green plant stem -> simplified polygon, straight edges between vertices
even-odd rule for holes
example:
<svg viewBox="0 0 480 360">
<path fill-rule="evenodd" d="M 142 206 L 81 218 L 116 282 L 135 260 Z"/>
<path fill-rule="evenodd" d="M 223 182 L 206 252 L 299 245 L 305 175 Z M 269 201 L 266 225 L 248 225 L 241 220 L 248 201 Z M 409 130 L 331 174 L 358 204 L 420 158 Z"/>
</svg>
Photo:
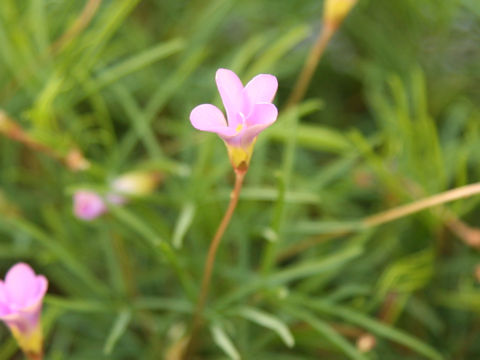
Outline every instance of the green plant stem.
<svg viewBox="0 0 480 360">
<path fill-rule="evenodd" d="M 204 269 L 200 293 L 194 314 L 191 329 L 191 334 L 182 359 L 186 360 L 190 358 L 194 348 L 196 336 L 201 326 L 203 312 L 208 296 L 212 273 L 215 261 L 216 255 L 218 249 L 222 238 L 229 224 L 237 204 L 242 187 L 244 178 L 247 171 L 246 169 L 235 169 L 235 184 L 231 196 L 230 202 L 227 209 L 211 242 L 208 253 Z"/>
</svg>

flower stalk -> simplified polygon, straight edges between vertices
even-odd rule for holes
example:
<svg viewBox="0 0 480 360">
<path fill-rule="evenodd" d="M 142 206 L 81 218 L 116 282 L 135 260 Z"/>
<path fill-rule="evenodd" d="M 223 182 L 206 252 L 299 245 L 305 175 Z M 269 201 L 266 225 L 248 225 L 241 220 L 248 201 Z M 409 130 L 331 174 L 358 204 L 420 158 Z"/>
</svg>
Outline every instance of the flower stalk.
<svg viewBox="0 0 480 360">
<path fill-rule="evenodd" d="M 326 0 L 324 4 L 323 25 L 321 30 L 306 60 L 303 68 L 291 93 L 286 103 L 285 109 L 287 109 L 297 104 L 303 99 L 320 60 L 324 53 L 327 46 L 335 32 L 336 32 L 345 18 L 357 2 L 357 0 Z"/>
<path fill-rule="evenodd" d="M 299 103 L 303 99 L 320 60 L 328 44 L 336 29 L 325 25 L 320 33 L 305 62 L 304 66 L 288 99 L 285 108 L 287 109 Z"/>
<path fill-rule="evenodd" d="M 189 359 L 195 345 L 195 339 L 201 325 L 203 312 L 208 296 L 216 255 L 218 249 L 224 234 L 230 222 L 238 202 L 240 193 L 243 185 L 244 178 L 247 172 L 248 168 L 235 168 L 235 183 L 233 191 L 232 191 L 229 204 L 225 213 L 210 244 L 207 257 L 205 264 L 201 286 L 200 294 L 197 303 L 191 327 L 191 331 L 190 338 L 184 353 L 183 359 Z"/>
<path fill-rule="evenodd" d="M 201 326 L 203 313 L 208 296 L 216 255 L 223 236 L 230 222 L 238 202 L 244 179 L 249 166 L 257 136 L 277 120 L 278 112 L 276 106 L 272 103 L 278 87 L 278 82 L 275 76 L 268 74 L 259 74 L 252 79 L 244 86 L 239 77 L 231 70 L 221 68 L 216 71 L 215 79 L 226 113 L 226 118 L 220 109 L 211 104 L 202 104 L 195 107 L 190 114 L 190 122 L 197 130 L 216 133 L 225 143 L 230 161 L 235 172 L 235 183 L 227 209 L 210 244 L 202 278 L 201 287 L 192 322 L 190 336 L 186 342 L 182 356 L 185 360 L 190 359 L 194 349 L 197 334 Z"/>
</svg>

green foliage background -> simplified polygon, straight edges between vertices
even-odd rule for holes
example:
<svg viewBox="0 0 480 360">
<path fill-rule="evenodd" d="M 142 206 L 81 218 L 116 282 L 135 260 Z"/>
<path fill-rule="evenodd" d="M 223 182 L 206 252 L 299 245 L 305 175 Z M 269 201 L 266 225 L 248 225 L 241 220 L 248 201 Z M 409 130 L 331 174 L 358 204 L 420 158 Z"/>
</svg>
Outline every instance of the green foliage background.
<svg viewBox="0 0 480 360">
<path fill-rule="evenodd" d="M 358 228 L 348 236 L 321 239 L 323 235 L 352 226 L 361 218 L 432 194 L 480 180 L 480 3 L 475 0 L 360 0 L 329 46 L 297 115 L 282 112 L 276 124 L 260 135 L 240 203 L 220 249 L 199 349 L 200 359 L 305 359 L 480 359 L 480 288 L 474 271 L 480 256 L 447 228 L 446 213 L 472 226 L 480 226 L 479 197 L 473 197 L 371 229 Z M 162 359 L 190 321 L 208 245 L 228 202 L 233 176 L 223 143 L 216 136 L 195 131 L 187 120 L 191 109 L 199 103 L 219 102 L 213 76 L 219 66 L 235 70 L 244 81 L 261 72 L 276 74 L 280 85 L 275 104 L 282 108 L 321 26 L 322 2 L 317 0 L 288 1 L 248 0 L 103 0 L 90 24 L 75 36 L 51 48 L 83 11 L 84 1 L 32 0 L 1 0 L 0 5 L 0 107 L 23 126 L 35 139 L 63 153 L 76 144 L 94 164 L 88 172 L 71 172 L 55 160 L 4 137 L 0 138 L 0 267 L 4 273 L 15 261 L 26 261 L 51 280 L 44 310 L 47 359 Z M 153 195 L 110 210 L 107 215 L 90 223 L 73 217 L 71 197 L 75 189 L 89 187 L 103 192 L 114 177 L 133 169 L 152 169 L 164 172 L 164 181 Z M 5 326 L 0 331 L 0 359 L 15 358 L 16 347 Z M 357 350 L 354 337 L 364 332 L 376 335 L 377 346 L 366 355 Z M 315 240 L 317 244 L 286 258 L 293 245 Z"/>
</svg>

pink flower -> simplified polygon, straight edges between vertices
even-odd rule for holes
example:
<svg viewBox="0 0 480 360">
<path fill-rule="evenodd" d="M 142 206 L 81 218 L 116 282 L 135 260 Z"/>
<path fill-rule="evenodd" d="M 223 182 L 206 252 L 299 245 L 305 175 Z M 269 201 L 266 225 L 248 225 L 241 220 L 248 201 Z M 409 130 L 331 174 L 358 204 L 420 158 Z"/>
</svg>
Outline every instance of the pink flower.
<svg viewBox="0 0 480 360">
<path fill-rule="evenodd" d="M 190 120 L 193 126 L 199 130 L 216 133 L 223 139 L 227 146 L 232 164 L 236 169 L 242 165 L 248 167 L 254 144 L 259 133 L 276 121 L 278 114 L 277 108 L 272 104 L 278 85 L 276 77 L 268 74 L 262 74 L 255 76 L 244 88 L 241 81 L 233 71 L 225 69 L 218 69 L 216 73 L 216 83 L 226 111 L 228 122 L 219 108 L 209 104 L 203 104 L 194 108 L 190 115 Z"/>
<path fill-rule="evenodd" d="M 89 221 L 94 219 L 98 217 L 107 211 L 107 208 L 105 202 L 101 196 L 95 192 L 88 190 L 78 190 L 74 195 L 73 199 L 74 203 L 73 208 L 75 216 L 81 219 Z"/>
<path fill-rule="evenodd" d="M 39 321 L 42 307 L 43 298 L 46 293 L 48 286 L 48 281 L 43 275 L 36 275 L 30 266 L 24 263 L 18 263 L 9 269 L 5 277 L 5 281 L 0 280 L 0 319 L 6 323 L 22 349 L 25 353 L 34 354 L 40 354 L 42 351 L 42 333 Z"/>
</svg>

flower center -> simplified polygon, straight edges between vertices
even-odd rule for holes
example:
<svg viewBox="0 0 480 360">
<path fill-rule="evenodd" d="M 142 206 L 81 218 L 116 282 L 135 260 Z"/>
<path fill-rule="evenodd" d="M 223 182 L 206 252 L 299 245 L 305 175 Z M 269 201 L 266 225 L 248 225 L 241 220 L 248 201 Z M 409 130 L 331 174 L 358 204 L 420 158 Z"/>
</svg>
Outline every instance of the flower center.
<svg viewBox="0 0 480 360">
<path fill-rule="evenodd" d="M 246 124 L 246 119 L 245 115 L 241 112 L 238 113 L 240 114 L 238 114 L 241 120 L 241 124 L 237 125 L 237 127 L 235 129 L 237 133 L 241 131 L 244 127 Z"/>
</svg>

